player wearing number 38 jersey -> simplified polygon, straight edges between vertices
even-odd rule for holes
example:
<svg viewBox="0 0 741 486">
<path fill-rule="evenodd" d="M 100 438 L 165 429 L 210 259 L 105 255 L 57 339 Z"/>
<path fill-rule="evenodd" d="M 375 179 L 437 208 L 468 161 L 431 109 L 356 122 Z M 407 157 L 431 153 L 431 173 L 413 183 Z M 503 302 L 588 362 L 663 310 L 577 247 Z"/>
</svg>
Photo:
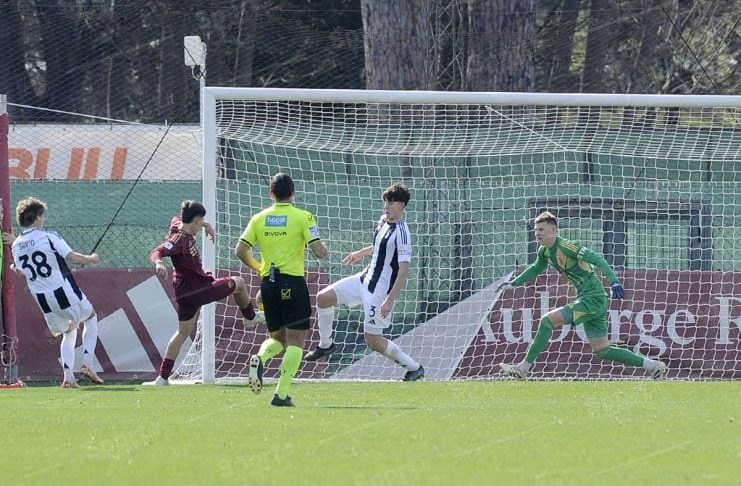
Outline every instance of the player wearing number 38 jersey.
<svg viewBox="0 0 741 486">
<path fill-rule="evenodd" d="M 12 246 L 14 268 L 17 273 L 24 275 L 29 289 L 44 316 L 50 332 L 55 336 L 63 335 L 60 349 L 64 374 L 63 388 L 75 388 L 77 384 L 73 373 L 74 365 L 74 351 L 78 325 L 84 323 L 83 338 L 83 362 L 79 372 L 85 375 L 94 383 L 104 383 L 91 367 L 97 340 L 97 317 L 92 305 L 77 284 L 67 263 L 79 264 L 98 263 L 100 260 L 97 254 L 84 255 L 74 251 L 58 234 L 43 229 L 45 219 L 46 205 L 43 201 L 31 197 L 20 201 L 16 209 L 17 220 L 23 231 L 15 240 Z"/>
<path fill-rule="evenodd" d="M 61 321 L 55 317 L 66 314 L 71 320 L 80 308 L 78 304 L 87 300 L 74 279 L 64 258 L 73 251 L 63 238 L 54 232 L 32 227 L 23 231 L 13 246 L 14 263 L 17 269 L 23 272 L 27 280 L 28 288 L 44 314 L 51 314 L 49 320 L 54 332 L 60 333 L 67 329 L 68 324 L 65 319 Z"/>
</svg>

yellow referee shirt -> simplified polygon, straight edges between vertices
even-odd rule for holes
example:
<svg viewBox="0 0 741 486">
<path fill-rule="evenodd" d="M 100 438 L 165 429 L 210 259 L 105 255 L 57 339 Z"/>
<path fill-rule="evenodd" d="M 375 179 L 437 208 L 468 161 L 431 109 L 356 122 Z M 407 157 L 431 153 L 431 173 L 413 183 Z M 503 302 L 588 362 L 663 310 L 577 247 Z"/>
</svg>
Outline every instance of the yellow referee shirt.
<svg viewBox="0 0 741 486">
<path fill-rule="evenodd" d="M 277 203 L 254 215 L 250 220 L 245 230 L 240 237 L 240 241 L 250 247 L 258 246 L 261 254 L 260 277 L 268 276 L 271 263 L 279 270 L 281 274 L 295 276 L 304 276 L 305 247 L 319 240 L 319 231 L 314 217 L 310 212 L 297 208 L 290 203 Z"/>
</svg>

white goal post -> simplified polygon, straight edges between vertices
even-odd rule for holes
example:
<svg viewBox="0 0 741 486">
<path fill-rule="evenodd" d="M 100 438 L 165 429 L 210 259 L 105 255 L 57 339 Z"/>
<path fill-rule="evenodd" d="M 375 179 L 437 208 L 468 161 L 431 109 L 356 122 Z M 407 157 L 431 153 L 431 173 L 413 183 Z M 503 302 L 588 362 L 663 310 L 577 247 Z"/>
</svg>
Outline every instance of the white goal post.
<svg viewBox="0 0 741 486">
<path fill-rule="evenodd" d="M 426 367 L 428 380 L 498 378 L 498 362 L 520 362 L 544 312 L 573 300 L 573 290 L 552 270 L 522 288 L 497 291 L 504 276 L 533 262 L 537 247 L 532 235 L 531 218 L 544 209 L 559 216 L 561 234 L 603 254 L 625 284 L 626 299 L 612 302 L 606 317 L 610 342 L 665 361 L 675 379 L 741 379 L 741 276 L 735 260 L 741 248 L 741 96 L 633 95 L 276 89 L 208 87 L 203 90 L 203 200 L 217 233 L 216 244 L 203 241 L 204 266 L 219 275 L 241 274 L 251 282 L 253 295 L 259 289 L 257 280 L 234 256 L 233 249 L 251 214 L 269 205 L 268 180 L 277 171 L 289 172 L 297 184 L 296 204 L 314 213 L 331 254 L 319 262 L 307 256 L 307 276 L 313 300 L 319 288 L 362 269 L 362 265 L 342 266 L 341 260 L 348 252 L 368 245 L 381 213 L 381 191 L 395 181 L 403 181 L 413 193 L 406 215 L 412 234 L 414 253 L 410 278 L 395 305 L 393 323 L 386 334 Z M 246 377 L 248 358 L 265 338 L 266 328 L 245 329 L 232 299 L 205 308 L 192 347 L 176 374 L 178 379 L 209 383 L 241 382 Z M 301 364 L 299 379 L 399 379 L 405 370 L 364 347 L 360 309 L 337 308 L 334 325 L 338 352 L 327 361 Z M 533 378 L 644 378 L 644 372 L 593 357 L 580 326 L 557 330 L 532 371 Z M 313 319 L 306 349 L 315 347 L 318 337 Z M 265 369 L 268 379 L 277 373 L 278 358 Z"/>
</svg>

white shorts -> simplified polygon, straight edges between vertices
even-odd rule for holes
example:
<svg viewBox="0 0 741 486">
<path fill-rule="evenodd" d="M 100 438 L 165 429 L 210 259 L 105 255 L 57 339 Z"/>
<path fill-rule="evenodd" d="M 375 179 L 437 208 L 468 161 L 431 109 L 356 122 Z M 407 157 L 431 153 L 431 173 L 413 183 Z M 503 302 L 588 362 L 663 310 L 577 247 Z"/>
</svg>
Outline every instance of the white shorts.
<svg viewBox="0 0 741 486">
<path fill-rule="evenodd" d="M 71 324 L 77 325 L 88 319 L 94 312 L 92 304 L 85 297 L 83 300 L 65 309 L 61 310 L 57 309 L 50 313 L 44 314 L 47 325 L 52 335 L 56 337 L 70 329 Z"/>
<path fill-rule="evenodd" d="M 364 311 L 363 329 L 365 333 L 376 335 L 382 334 L 384 329 L 390 326 L 391 322 L 392 312 L 385 317 L 381 317 L 379 310 L 386 296 L 382 294 L 374 294 L 369 292 L 364 284 L 360 281 L 361 273 L 344 278 L 334 283 L 330 286 L 334 291 L 337 298 L 337 303 L 346 305 L 352 308 L 362 303 Z"/>
</svg>

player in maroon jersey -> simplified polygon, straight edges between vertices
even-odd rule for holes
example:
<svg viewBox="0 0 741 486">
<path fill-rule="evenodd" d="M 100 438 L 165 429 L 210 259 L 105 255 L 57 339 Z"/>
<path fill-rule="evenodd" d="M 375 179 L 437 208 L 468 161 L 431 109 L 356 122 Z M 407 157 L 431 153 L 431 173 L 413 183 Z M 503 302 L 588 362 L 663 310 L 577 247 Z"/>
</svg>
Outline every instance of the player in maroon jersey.
<svg viewBox="0 0 741 486">
<path fill-rule="evenodd" d="M 203 269 L 195 237 L 202 228 L 210 240 L 214 241 L 215 235 L 212 225 L 205 220 L 206 210 L 201 203 L 187 199 L 181 203 L 181 214 L 172 218 L 168 235 L 165 241 L 151 252 L 150 259 L 155 265 L 155 270 L 158 276 L 163 277 L 167 276 L 167 269 L 162 262 L 163 257 L 170 257 L 173 268 L 172 277 L 179 323 L 178 328 L 169 341 L 160 366 L 159 375 L 154 381 L 142 383 L 145 385 L 162 386 L 170 384 L 168 380 L 181 347 L 192 331 L 197 320 L 200 307 L 206 304 L 220 300 L 232 294 L 236 303 L 240 309 L 247 325 L 254 325 L 259 321 L 264 321 L 264 313 L 255 311 L 245 283 L 242 277 L 227 277 L 215 278 Z"/>
</svg>

